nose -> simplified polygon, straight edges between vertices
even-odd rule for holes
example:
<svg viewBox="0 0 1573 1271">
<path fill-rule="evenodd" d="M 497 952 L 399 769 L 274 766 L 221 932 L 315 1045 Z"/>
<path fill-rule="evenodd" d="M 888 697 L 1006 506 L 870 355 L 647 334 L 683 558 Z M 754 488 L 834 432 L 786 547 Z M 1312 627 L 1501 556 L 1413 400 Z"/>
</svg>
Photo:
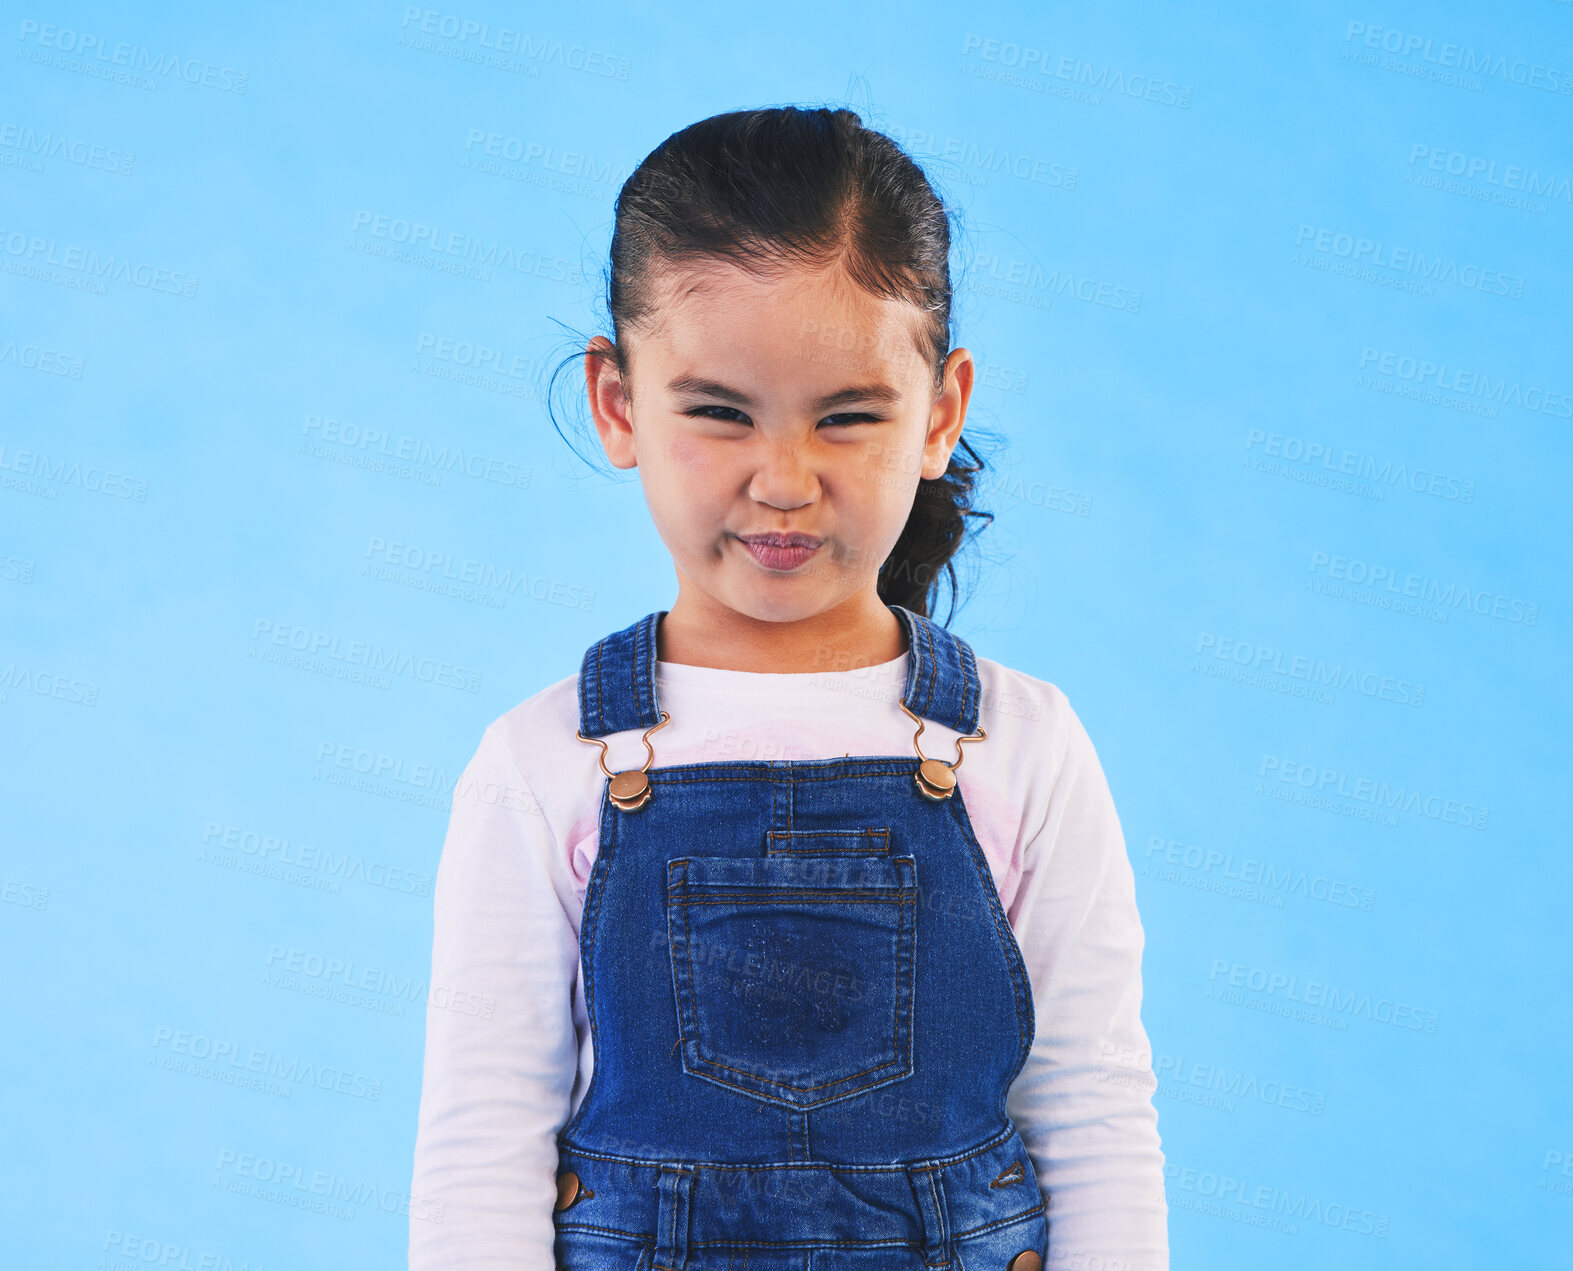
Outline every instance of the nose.
<svg viewBox="0 0 1573 1271">
<path fill-rule="evenodd" d="M 792 442 L 776 441 L 765 445 L 748 487 L 749 497 L 759 503 L 783 510 L 790 510 L 813 503 L 820 496 L 820 482 L 804 448 Z"/>
</svg>

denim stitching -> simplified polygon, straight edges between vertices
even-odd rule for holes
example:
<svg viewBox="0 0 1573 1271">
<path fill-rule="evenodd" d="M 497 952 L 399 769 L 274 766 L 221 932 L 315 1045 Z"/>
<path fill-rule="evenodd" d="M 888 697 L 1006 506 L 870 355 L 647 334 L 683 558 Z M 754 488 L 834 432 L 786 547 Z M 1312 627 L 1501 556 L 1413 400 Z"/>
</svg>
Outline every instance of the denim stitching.
<svg viewBox="0 0 1573 1271">
<path fill-rule="evenodd" d="M 926 716 L 930 699 L 928 682 L 932 674 L 932 663 L 928 653 L 923 617 L 912 611 L 910 619 L 910 654 L 914 693 L 913 709 L 919 714 Z"/>
<path fill-rule="evenodd" d="M 799 901 L 813 901 L 817 903 L 840 903 L 851 900 L 898 905 L 915 904 L 915 898 L 891 893 L 891 889 L 872 890 L 809 889 L 805 888 L 780 891 L 758 891 L 748 890 L 731 893 L 721 893 L 705 899 L 684 897 L 676 902 L 685 906 L 701 906 L 721 904 L 733 905 L 756 901 L 769 904 L 784 904 Z M 702 887 L 712 884 L 697 884 Z"/>
<path fill-rule="evenodd" d="M 593 1004 L 594 992 L 593 955 L 603 888 L 596 888 L 596 875 L 610 868 L 610 862 L 615 852 L 617 819 L 611 816 L 609 798 L 603 793 L 600 839 L 601 843 L 587 888 L 587 912 L 581 916 L 581 962 L 584 972 L 586 1008 L 592 1035 L 592 1054 L 599 1054 L 598 1032 Z M 589 1096 L 597 1083 L 598 1067 L 592 1070 L 591 1081 L 579 1108 L 569 1122 L 559 1133 L 559 1143 L 570 1140 L 572 1131 L 578 1127 L 590 1106 Z M 593 889 L 596 904 L 588 906 L 588 896 Z"/>
<path fill-rule="evenodd" d="M 660 783 L 699 785 L 703 784 L 745 782 L 760 784 L 767 778 L 778 782 L 783 776 L 794 783 L 803 783 L 906 776 L 917 773 L 921 761 L 910 756 L 890 755 L 844 759 L 781 761 L 808 770 L 799 772 L 749 770 L 745 765 L 751 762 L 763 765 L 775 761 L 710 761 L 650 768 L 647 773 L 652 785 Z M 835 765 L 833 770 L 820 772 L 813 769 Z M 739 772 L 734 776 L 720 775 L 725 772 Z"/>
<path fill-rule="evenodd" d="M 963 688 L 961 718 L 958 723 L 958 731 L 976 732 L 981 694 L 981 680 L 972 650 L 960 637 L 955 637 L 962 662 Z"/>
<path fill-rule="evenodd" d="M 659 713 L 656 708 L 656 664 L 658 653 L 657 633 L 658 613 L 654 612 L 641 621 L 639 628 L 640 645 L 636 670 L 642 724 L 659 722 Z"/>
<path fill-rule="evenodd" d="M 795 1242 L 736 1241 L 727 1239 L 691 1241 L 690 1248 L 784 1248 L 801 1247 L 824 1248 L 903 1248 L 920 1251 L 924 1245 L 894 1238 L 861 1241 L 832 1239 L 811 1239 Z M 1043 1212 L 1044 1207 L 1041 1203 L 1028 1210 L 951 1234 L 954 1241 L 960 1241 L 1002 1227 L 1027 1221 Z M 646 1233 L 580 1221 L 558 1223 L 562 1230 L 597 1232 L 643 1240 L 647 1238 Z"/>
<path fill-rule="evenodd" d="M 766 1165 L 701 1160 L 691 1162 L 695 1167 L 706 1166 L 719 1171 L 748 1171 L 807 1168 L 834 1174 L 858 1175 L 872 1173 L 909 1174 L 914 1167 L 910 1164 L 876 1165 L 856 1165 L 817 1163 L 801 1165 L 782 1163 Z M 934 1168 L 959 1164 L 994 1151 L 1011 1140 L 1015 1124 L 1007 1119 L 1006 1126 L 985 1142 L 952 1155 L 932 1158 L 919 1168 Z M 569 1151 L 575 1156 L 588 1160 L 595 1160 L 641 1168 L 660 1168 L 660 1163 L 639 1158 L 622 1156 L 568 1144 Z"/>
<path fill-rule="evenodd" d="M 633 625 L 633 647 L 628 659 L 628 668 L 631 674 L 633 703 L 638 714 L 633 723 L 636 727 L 647 718 L 647 705 L 649 693 L 645 662 L 645 649 L 647 638 L 648 614 Z"/>
<path fill-rule="evenodd" d="M 935 1192 L 935 1202 L 940 1215 L 941 1228 L 944 1238 L 945 1261 L 942 1265 L 949 1265 L 953 1257 L 953 1245 L 954 1235 L 951 1229 L 951 1222 L 947 1197 L 944 1188 L 940 1185 L 941 1171 L 937 1169 L 930 1173 L 931 1186 Z"/>
<path fill-rule="evenodd" d="M 943 1261 L 932 1263 L 925 1261 L 925 1265 L 937 1267 L 949 1265 L 950 1261 L 948 1254 L 948 1229 L 947 1214 L 936 1186 L 935 1180 L 937 1171 L 933 1169 L 926 1171 L 927 1180 L 939 1230 L 941 1243 L 947 1247 L 940 1251 L 947 1254 Z"/>
<path fill-rule="evenodd" d="M 879 1248 L 920 1250 L 922 1246 L 909 1241 L 894 1238 L 885 1240 L 853 1240 L 831 1239 L 789 1242 L 745 1241 L 723 1239 L 691 1241 L 689 1247 L 693 1249 L 792 1249 L 796 1248 L 815 1249 L 875 1249 Z M 595 1232 L 638 1239 L 645 1239 L 642 1233 L 616 1228 L 576 1223 L 561 1225 L 563 1230 Z M 674 1271 L 652 1262 L 653 1271 Z"/>
<path fill-rule="evenodd" d="M 860 830 L 767 830 L 767 856 L 851 855 L 890 856 L 890 827 L 865 827 Z M 789 845 L 793 839 L 814 837 L 863 838 L 868 845 L 838 850 L 832 847 L 820 848 L 795 848 Z M 786 847 L 775 844 L 777 839 L 786 841 Z"/>
<path fill-rule="evenodd" d="M 903 998 L 910 1008 L 911 994 L 901 992 L 902 961 L 915 961 L 906 951 L 916 940 L 916 893 L 911 884 L 911 862 L 897 862 L 898 888 L 856 894 L 869 903 L 898 905 L 897 953 L 893 1047 L 897 1056 L 890 1061 L 827 1082 L 804 1086 L 791 1085 L 706 1057 L 699 1053 L 697 1002 L 692 963 L 692 940 L 689 908 L 701 904 L 737 904 L 739 899 L 786 903 L 802 898 L 807 890 L 724 894 L 715 900 L 698 900 L 688 897 L 687 859 L 675 859 L 667 865 L 681 864 L 679 881 L 668 883 L 668 900 L 683 910 L 685 958 L 689 970 L 678 986 L 680 1000 L 686 996 L 688 1008 L 682 1012 L 694 1025 L 694 1050 L 697 1062 L 708 1068 L 735 1073 L 767 1087 L 790 1093 L 806 1093 L 838 1087 L 857 1078 L 894 1069 L 911 1070 L 912 1056 L 902 1057 L 900 1040 Z M 887 1082 L 892 1078 L 881 1077 L 820 1102 L 837 1101 Z M 759 1097 L 764 1092 L 711 1076 L 720 1083 Z M 694 888 L 727 885 L 696 883 Z M 828 892 L 833 904 L 839 892 Z M 684 1048 L 684 1066 L 687 1071 L 687 1047 Z M 908 1020 L 908 1039 L 910 1048 L 911 1024 Z M 909 917 L 906 910 L 910 904 L 914 915 Z"/>
<path fill-rule="evenodd" d="M 602 674 L 602 657 L 606 641 L 604 637 L 596 643 L 594 651 L 594 665 L 590 687 L 595 717 L 594 731 L 592 735 L 605 735 L 605 722 L 604 704 L 601 694 Z"/>
<path fill-rule="evenodd" d="M 923 640 L 928 646 L 928 709 L 934 714 L 944 708 L 939 701 L 939 686 L 944 683 L 945 669 L 944 653 L 939 633 L 943 630 L 932 620 L 923 622 Z"/>
<path fill-rule="evenodd" d="M 946 804 L 967 842 L 995 927 L 1001 950 L 1010 966 L 1010 978 L 1015 998 L 1019 1032 L 1018 1057 L 1014 1070 L 1005 1084 L 1006 1092 L 1024 1065 L 1030 1047 L 1027 1020 L 1035 1021 L 1030 993 L 1030 981 L 1014 935 L 1009 928 L 998 893 L 988 869 L 987 861 L 973 831 L 970 819 L 963 805 L 961 791 L 957 788 L 954 798 L 946 799 Z M 1024 984 L 1026 987 L 1024 1016 Z"/>
<path fill-rule="evenodd" d="M 667 1191 L 666 1197 L 671 1218 L 671 1227 L 667 1246 L 669 1250 L 676 1250 L 676 1215 L 677 1205 L 674 1187 Z"/>
<path fill-rule="evenodd" d="M 642 719 L 646 710 L 647 688 L 645 680 L 644 652 L 646 619 L 642 618 L 632 627 L 632 649 L 626 655 L 627 660 L 626 664 L 631 678 L 632 700 L 637 714 L 633 722 L 636 726 Z"/>
<path fill-rule="evenodd" d="M 936 686 L 943 670 L 939 651 L 937 647 L 936 624 L 930 619 L 924 618 L 922 625 L 923 640 L 928 653 L 928 669 L 929 683 L 924 714 L 932 718 L 931 712 L 935 710 Z"/>
<path fill-rule="evenodd" d="M 900 618 L 907 638 L 909 660 L 904 684 L 900 700 L 910 708 L 917 710 L 916 691 L 921 660 L 912 613 L 903 606 L 892 606 Z"/>
<path fill-rule="evenodd" d="M 692 1249 L 776 1249 L 789 1251 L 815 1249 L 917 1249 L 921 1247 L 910 1242 L 893 1238 L 888 1240 L 872 1240 L 866 1241 L 829 1239 L 787 1242 L 777 1242 L 725 1239 L 693 1242 Z"/>
</svg>

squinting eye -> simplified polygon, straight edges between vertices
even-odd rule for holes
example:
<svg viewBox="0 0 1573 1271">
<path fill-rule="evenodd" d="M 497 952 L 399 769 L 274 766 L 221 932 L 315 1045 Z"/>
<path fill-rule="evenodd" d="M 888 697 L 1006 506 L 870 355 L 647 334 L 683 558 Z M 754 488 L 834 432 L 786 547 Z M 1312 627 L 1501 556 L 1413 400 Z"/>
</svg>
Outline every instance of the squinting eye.
<svg viewBox="0 0 1573 1271">
<path fill-rule="evenodd" d="M 732 416 L 741 416 L 741 412 L 729 407 L 713 405 L 692 408 L 683 413 L 690 417 L 702 417 L 720 418 L 716 416 L 711 416 L 707 412 L 716 411 L 730 412 Z M 746 416 L 737 420 L 728 422 L 746 422 Z"/>
<path fill-rule="evenodd" d="M 690 408 L 683 413 L 688 417 L 724 419 L 728 422 L 748 423 L 747 417 L 734 408 L 717 405 L 708 405 Z M 843 413 L 825 417 L 820 423 L 834 423 L 838 428 L 866 422 L 880 422 L 882 417 L 864 412 L 857 413 Z"/>
</svg>

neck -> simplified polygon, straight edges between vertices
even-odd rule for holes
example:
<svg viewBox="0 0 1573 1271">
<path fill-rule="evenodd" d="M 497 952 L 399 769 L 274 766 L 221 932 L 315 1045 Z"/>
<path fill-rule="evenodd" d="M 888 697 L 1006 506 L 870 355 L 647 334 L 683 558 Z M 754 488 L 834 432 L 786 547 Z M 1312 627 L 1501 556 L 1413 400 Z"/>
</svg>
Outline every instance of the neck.
<svg viewBox="0 0 1573 1271">
<path fill-rule="evenodd" d="M 835 606 L 803 618 L 780 621 L 756 618 L 732 609 L 693 587 L 684 587 L 680 579 L 679 593 L 657 628 L 658 660 L 670 663 L 752 672 L 797 673 L 849 670 L 890 661 L 908 651 L 904 628 L 894 611 L 879 598 L 874 584 Z"/>
</svg>

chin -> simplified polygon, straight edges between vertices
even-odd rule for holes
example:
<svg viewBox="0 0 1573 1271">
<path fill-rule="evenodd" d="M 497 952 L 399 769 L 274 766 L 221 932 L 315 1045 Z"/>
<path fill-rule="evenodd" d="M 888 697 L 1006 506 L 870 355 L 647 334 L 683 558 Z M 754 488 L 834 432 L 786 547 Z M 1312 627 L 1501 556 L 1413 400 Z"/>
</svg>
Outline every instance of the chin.
<svg viewBox="0 0 1573 1271">
<path fill-rule="evenodd" d="M 757 621 L 782 623 L 802 620 L 822 612 L 827 606 L 827 599 L 821 588 L 801 586 L 801 581 L 786 575 L 777 587 L 755 585 L 727 587 L 711 594 L 719 601 L 737 612 Z"/>
</svg>

